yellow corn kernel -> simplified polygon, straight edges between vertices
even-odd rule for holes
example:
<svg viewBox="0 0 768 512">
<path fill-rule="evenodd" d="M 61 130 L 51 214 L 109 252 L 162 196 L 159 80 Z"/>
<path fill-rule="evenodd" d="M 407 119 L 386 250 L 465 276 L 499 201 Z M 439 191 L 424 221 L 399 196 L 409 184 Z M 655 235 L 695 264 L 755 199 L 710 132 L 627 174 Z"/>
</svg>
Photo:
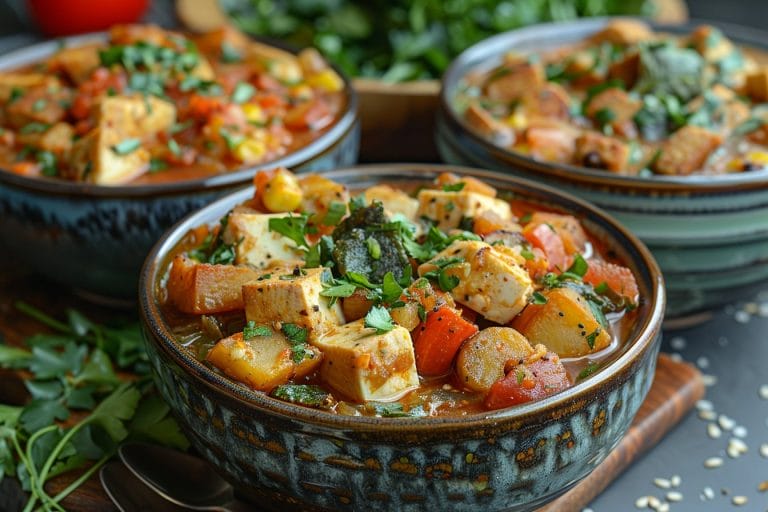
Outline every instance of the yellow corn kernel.
<svg viewBox="0 0 768 512">
<path fill-rule="evenodd" d="M 735 158 L 730 160 L 727 164 L 726 169 L 729 171 L 734 172 L 743 171 L 744 161 L 740 158 Z"/>
<path fill-rule="evenodd" d="M 344 83 L 340 76 L 331 68 L 329 68 L 308 77 L 307 82 L 313 87 L 322 89 L 328 92 L 340 92 L 344 87 Z"/>
<path fill-rule="evenodd" d="M 509 116 L 506 121 L 508 125 L 512 126 L 515 130 L 522 130 L 526 128 L 528 123 L 527 117 L 523 113 L 519 112 L 515 112 Z"/>
<path fill-rule="evenodd" d="M 236 145 L 232 151 L 233 156 L 238 160 L 244 163 L 251 163 L 259 161 L 263 158 L 266 152 L 266 145 L 264 141 L 253 138 L 246 138 Z"/>
<path fill-rule="evenodd" d="M 272 212 L 288 212 L 296 210 L 301 204 L 303 197 L 303 193 L 295 176 L 289 171 L 285 169 L 279 169 L 266 185 L 262 198 L 265 207 Z"/>
<path fill-rule="evenodd" d="M 253 103 L 245 103 L 242 107 L 243 112 L 246 118 L 249 123 L 260 124 L 266 123 L 267 119 L 264 113 L 262 108 L 258 105 Z"/>
<path fill-rule="evenodd" d="M 304 83 L 303 84 L 297 85 L 291 88 L 289 92 L 291 97 L 297 99 L 308 100 L 312 99 L 314 93 L 311 87 L 308 84 Z"/>
<path fill-rule="evenodd" d="M 754 151 L 746 154 L 746 160 L 754 164 L 763 165 L 768 165 L 768 152 L 762 151 Z"/>
</svg>

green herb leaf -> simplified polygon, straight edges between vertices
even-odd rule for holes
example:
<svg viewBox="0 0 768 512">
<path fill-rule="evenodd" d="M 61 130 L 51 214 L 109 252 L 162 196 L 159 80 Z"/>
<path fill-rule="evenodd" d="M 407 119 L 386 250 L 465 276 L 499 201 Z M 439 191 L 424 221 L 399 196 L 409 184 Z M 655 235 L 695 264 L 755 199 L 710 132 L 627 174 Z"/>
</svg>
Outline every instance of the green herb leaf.
<svg viewBox="0 0 768 512">
<path fill-rule="evenodd" d="M 284 384 L 276 387 L 270 394 L 273 397 L 285 401 L 310 407 L 325 408 L 329 408 L 334 402 L 333 396 L 329 392 L 318 386 L 314 385 Z"/>
<path fill-rule="evenodd" d="M 365 327 L 371 328 L 375 329 L 377 334 L 382 334 L 391 331 L 395 326 L 388 310 L 381 306 L 375 306 L 365 315 L 364 322 Z"/>
<path fill-rule="evenodd" d="M 579 381 L 584 379 L 596 372 L 599 368 L 599 363 L 595 362 L 590 362 L 587 366 L 583 368 L 577 376 L 576 380 Z"/>
<path fill-rule="evenodd" d="M 369 255 L 375 260 L 381 259 L 381 247 L 378 241 L 373 237 L 368 237 L 366 240 L 366 244 Z"/>
<path fill-rule="evenodd" d="M 232 97 L 232 101 L 237 104 L 241 104 L 245 103 L 251 99 L 254 95 L 256 91 L 255 87 L 249 83 L 245 82 L 238 82 L 233 92 Z"/>
<path fill-rule="evenodd" d="M 267 326 L 263 325 L 258 325 L 253 321 L 248 321 L 243 330 L 243 336 L 246 340 L 261 336 L 269 336 L 273 334 L 272 329 Z"/>
<path fill-rule="evenodd" d="M 325 215 L 321 223 L 327 226 L 335 226 L 339 224 L 339 223 L 346 214 L 347 210 L 347 206 L 345 203 L 338 201 L 332 201 L 329 205 L 328 210 Z"/>
<path fill-rule="evenodd" d="M 394 277 L 393 272 L 387 272 L 383 279 L 381 300 L 385 303 L 391 303 L 399 299 L 403 292 L 403 288 Z"/>
<path fill-rule="evenodd" d="M 597 337 L 600 334 L 601 330 L 598 326 L 592 333 L 591 333 L 586 336 L 586 340 L 588 345 L 590 349 L 594 349 L 595 342 Z"/>
<path fill-rule="evenodd" d="M 131 153 L 138 149 L 141 145 L 141 140 L 137 138 L 130 138 L 126 139 L 111 147 L 113 152 L 119 155 L 126 155 Z"/>
<path fill-rule="evenodd" d="M 531 298 L 530 303 L 536 305 L 542 305 L 547 303 L 548 301 L 546 297 L 544 295 L 537 291 L 536 291 L 532 294 Z"/>
<path fill-rule="evenodd" d="M 304 214 L 296 215 L 290 214 L 289 216 L 280 218 L 270 218 L 268 222 L 268 227 L 269 231 L 277 232 L 293 241 L 299 247 L 309 248 L 305 238 L 305 234 L 307 227 L 308 216 Z"/>
<path fill-rule="evenodd" d="M 446 184 L 442 186 L 442 190 L 448 192 L 457 192 L 463 190 L 466 184 L 465 182 L 455 182 L 457 183 Z"/>
<path fill-rule="evenodd" d="M 283 323 L 281 329 L 281 330 L 291 344 L 292 358 L 295 363 L 300 363 L 306 356 L 306 344 L 308 336 L 308 330 L 293 323 Z"/>
<path fill-rule="evenodd" d="M 365 406 L 372 410 L 377 416 L 394 418 L 397 417 L 421 417 L 428 416 L 422 406 L 411 407 L 407 412 L 404 408 L 402 403 L 395 402 L 391 403 L 369 402 Z"/>
<path fill-rule="evenodd" d="M 23 126 L 19 131 L 19 133 L 23 134 L 42 133 L 46 132 L 50 128 L 49 124 L 38 122 L 31 122 Z"/>
</svg>

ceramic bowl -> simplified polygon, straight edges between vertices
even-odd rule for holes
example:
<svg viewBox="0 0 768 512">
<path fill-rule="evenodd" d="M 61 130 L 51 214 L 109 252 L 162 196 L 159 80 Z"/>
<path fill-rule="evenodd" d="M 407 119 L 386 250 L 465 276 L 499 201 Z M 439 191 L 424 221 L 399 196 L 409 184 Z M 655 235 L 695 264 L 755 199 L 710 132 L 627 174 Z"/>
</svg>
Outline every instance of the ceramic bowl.
<svg viewBox="0 0 768 512">
<path fill-rule="evenodd" d="M 186 214 L 233 190 L 247 186 L 259 167 L 286 166 L 298 172 L 327 170 L 356 163 L 359 144 L 359 128 L 356 93 L 346 81 L 347 106 L 331 129 L 311 143 L 277 160 L 202 179 L 150 185 L 103 186 L 46 178 L 29 178 L 0 170 L 0 239 L 6 249 L 29 270 L 71 287 L 87 297 L 103 302 L 118 304 L 135 303 L 138 275 L 147 252 L 166 229 Z M 53 53 L 61 46 L 56 40 L 31 46 L 0 56 L 0 71 L 39 61 Z M 103 39 L 105 35 L 95 34 L 68 39 L 68 45 Z"/>
<path fill-rule="evenodd" d="M 469 70 L 489 67 L 499 62 L 503 53 L 513 50 L 524 52 L 555 48 L 581 39 L 599 30 L 610 20 L 603 18 L 534 26 L 492 37 L 468 49 L 455 60 L 445 75 L 442 83 L 440 111 L 436 138 L 440 155 L 449 163 L 479 166 L 537 180 L 581 197 L 607 210 L 649 246 L 664 273 L 668 294 L 668 316 L 679 316 L 734 299 L 745 292 L 746 287 L 768 282 L 768 170 L 719 176 L 655 176 L 651 178 L 620 176 L 603 171 L 537 161 L 524 155 L 498 147 L 469 130 L 453 106 L 460 82 Z M 736 43 L 753 49 L 749 54 L 760 58 L 759 50 L 768 50 L 768 33 L 716 23 Z M 687 25 L 667 26 L 654 25 L 654 29 L 674 33 L 686 33 L 699 24 L 695 22 Z"/>
<path fill-rule="evenodd" d="M 594 469 L 623 437 L 653 380 L 665 301 L 662 278 L 655 262 L 643 244 L 604 213 L 582 201 L 537 184 L 501 174 L 463 168 L 414 165 L 362 166 L 325 174 L 355 190 L 383 182 L 412 186 L 427 182 L 446 170 L 477 177 L 499 189 L 542 205 L 576 215 L 594 236 L 617 254 L 635 272 L 643 299 L 627 341 L 608 365 L 566 391 L 540 401 L 498 411 L 453 418 L 379 418 L 342 416 L 281 402 L 221 376 L 202 363 L 188 350 L 176 342 L 162 315 L 157 299 L 170 251 L 193 226 L 215 222 L 231 208 L 252 195 L 252 189 L 234 193 L 185 218 L 159 241 L 147 258 L 140 281 L 140 309 L 146 345 L 157 386 L 195 447 L 245 496 L 272 510 L 385 510 L 408 511 L 435 510 L 528 511 L 559 496 Z"/>
</svg>

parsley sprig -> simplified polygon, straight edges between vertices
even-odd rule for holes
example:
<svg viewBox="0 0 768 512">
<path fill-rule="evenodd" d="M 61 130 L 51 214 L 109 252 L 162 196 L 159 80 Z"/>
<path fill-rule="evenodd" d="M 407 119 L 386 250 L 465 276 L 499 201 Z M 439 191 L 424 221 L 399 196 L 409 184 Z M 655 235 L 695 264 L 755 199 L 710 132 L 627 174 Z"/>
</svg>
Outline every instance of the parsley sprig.
<svg viewBox="0 0 768 512">
<path fill-rule="evenodd" d="M 55 333 L 37 333 L 26 340 L 26 347 L 16 347 L 0 344 L 0 368 L 23 370 L 31 375 L 24 383 L 32 399 L 24 406 L 0 404 L 0 480 L 5 475 L 16 475 L 30 495 L 24 512 L 35 510 L 38 505 L 47 510 L 64 511 L 60 502 L 84 482 L 115 454 L 119 443 L 129 438 L 142 438 L 185 449 L 189 444 L 168 412 L 169 408 L 156 393 L 148 373 L 148 360 L 142 344 L 139 326 L 135 323 L 112 327 L 97 324 L 75 310 L 68 310 L 66 322 L 58 320 L 23 302 L 18 302 L 15 307 Z M 83 473 L 62 491 L 52 497 L 45 489 L 46 482 L 55 476 L 74 469 L 86 469 Z M 135 373 L 136 379 L 123 378 L 116 370 Z M 79 411 L 75 418 L 72 411 Z"/>
</svg>

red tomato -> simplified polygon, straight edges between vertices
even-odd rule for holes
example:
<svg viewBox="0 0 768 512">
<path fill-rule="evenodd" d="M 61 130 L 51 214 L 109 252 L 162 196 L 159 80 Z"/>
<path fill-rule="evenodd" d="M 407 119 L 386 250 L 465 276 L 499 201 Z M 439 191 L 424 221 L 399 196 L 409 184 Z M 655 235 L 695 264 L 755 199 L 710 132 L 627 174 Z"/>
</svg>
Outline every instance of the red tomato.
<svg viewBox="0 0 768 512">
<path fill-rule="evenodd" d="M 115 24 L 136 22 L 145 12 L 149 4 L 149 0 L 27 0 L 27 4 L 30 14 L 45 35 L 56 37 L 94 31 L 106 30 Z"/>
<path fill-rule="evenodd" d="M 484 403 L 485 407 L 489 409 L 497 409 L 541 399 L 545 397 L 567 388 L 571 385 L 568 379 L 566 371 L 557 354 L 549 351 L 545 357 L 527 365 L 518 365 L 493 384 L 486 397 Z"/>
</svg>

